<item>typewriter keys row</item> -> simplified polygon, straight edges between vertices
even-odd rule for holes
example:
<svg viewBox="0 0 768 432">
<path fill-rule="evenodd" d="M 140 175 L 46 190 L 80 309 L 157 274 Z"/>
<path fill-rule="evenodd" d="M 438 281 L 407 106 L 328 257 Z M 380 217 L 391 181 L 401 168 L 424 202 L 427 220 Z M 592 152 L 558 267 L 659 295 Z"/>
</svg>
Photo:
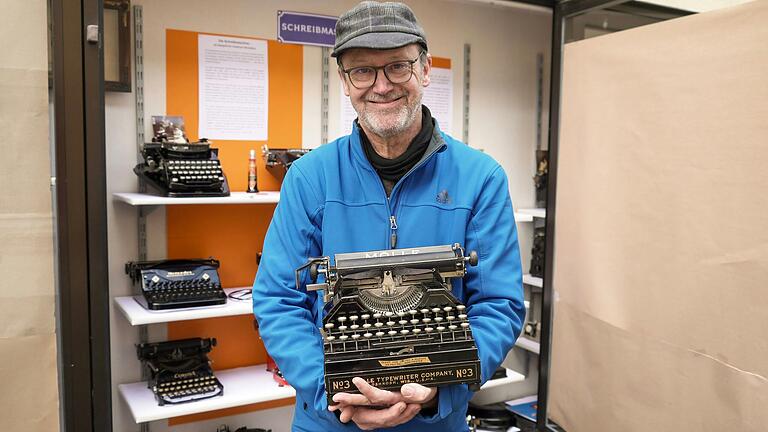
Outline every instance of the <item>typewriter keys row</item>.
<svg viewBox="0 0 768 432">
<path fill-rule="evenodd" d="M 324 323 L 324 340 L 331 352 L 376 348 L 377 345 L 396 342 L 406 339 L 424 342 L 450 342 L 468 340 L 471 336 L 468 319 L 463 305 L 438 307 L 402 312 L 391 312 L 344 316 L 339 316 L 333 321 Z"/>
</svg>

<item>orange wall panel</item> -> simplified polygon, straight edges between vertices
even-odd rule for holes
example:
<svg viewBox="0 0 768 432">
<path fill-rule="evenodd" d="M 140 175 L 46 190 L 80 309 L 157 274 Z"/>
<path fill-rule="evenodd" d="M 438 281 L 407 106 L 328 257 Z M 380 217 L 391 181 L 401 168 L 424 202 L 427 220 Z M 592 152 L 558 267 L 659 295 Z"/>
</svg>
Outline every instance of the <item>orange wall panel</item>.
<svg viewBox="0 0 768 432">
<path fill-rule="evenodd" d="M 167 258 L 182 258 L 213 257 L 221 261 L 219 272 L 224 288 L 252 285 L 257 270 L 256 255 L 261 251 L 265 234 L 276 205 L 182 205 L 166 207 Z M 261 156 L 261 148 L 264 143 L 273 148 L 300 148 L 302 137 L 302 113 L 303 47 L 269 40 L 268 46 L 269 96 L 268 141 L 236 141 L 212 139 L 213 147 L 218 148 L 222 165 L 232 191 L 245 191 L 247 184 L 248 158 L 250 148 L 257 150 L 258 187 L 262 191 L 279 191 L 283 174 L 278 170 L 267 170 Z M 168 323 L 168 340 L 192 337 L 215 337 L 219 343 L 210 354 L 215 370 L 265 363 L 267 354 L 262 343 L 253 327 L 253 316 L 241 316 Z M 201 33 L 169 29 L 166 33 L 166 115 L 184 116 L 186 132 L 190 140 L 198 140 L 198 37 Z M 168 421 L 172 425 L 292 404 L 293 398 L 177 418 Z"/>
</svg>

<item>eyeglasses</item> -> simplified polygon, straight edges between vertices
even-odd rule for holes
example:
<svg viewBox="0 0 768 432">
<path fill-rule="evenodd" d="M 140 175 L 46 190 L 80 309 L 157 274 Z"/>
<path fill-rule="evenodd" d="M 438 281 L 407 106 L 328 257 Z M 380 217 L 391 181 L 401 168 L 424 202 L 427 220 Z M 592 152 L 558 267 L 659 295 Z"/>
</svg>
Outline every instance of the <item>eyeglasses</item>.
<svg viewBox="0 0 768 432">
<path fill-rule="evenodd" d="M 378 76 L 378 70 L 383 70 L 385 76 L 392 84 L 401 84 L 407 82 L 413 74 L 413 65 L 420 59 L 424 52 L 422 51 L 415 59 L 402 61 L 393 62 L 380 67 L 370 66 L 364 66 L 345 69 L 341 69 L 349 78 L 352 85 L 356 88 L 362 90 L 372 87 L 375 83 Z"/>
</svg>

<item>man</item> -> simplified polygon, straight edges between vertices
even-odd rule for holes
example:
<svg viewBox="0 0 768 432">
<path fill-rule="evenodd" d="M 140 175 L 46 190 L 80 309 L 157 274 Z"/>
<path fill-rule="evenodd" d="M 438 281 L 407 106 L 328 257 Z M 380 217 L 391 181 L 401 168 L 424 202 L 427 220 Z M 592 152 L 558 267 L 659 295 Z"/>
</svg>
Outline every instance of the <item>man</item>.
<svg viewBox="0 0 768 432">
<path fill-rule="evenodd" d="M 337 58 L 340 78 L 358 116 L 351 134 L 310 152 L 292 165 L 283 182 L 280 201 L 265 239 L 263 259 L 254 285 L 253 307 L 265 345 L 297 393 L 293 431 L 335 431 L 383 429 L 395 431 L 466 431 L 466 409 L 471 393 L 465 384 L 428 388 L 411 382 L 395 392 L 374 388 L 358 377 L 353 380 L 361 394 L 337 394 L 330 408 L 325 399 L 322 340 L 318 328 L 322 326 L 324 300 L 315 292 L 295 289 L 294 272 L 308 257 L 333 255 L 339 253 L 459 243 L 479 254 L 479 266 L 471 267 L 463 281 L 455 282 L 452 292 L 466 305 L 481 364 L 483 383 L 492 375 L 520 333 L 524 314 L 519 249 L 505 172 L 489 157 L 442 133 L 427 108 L 421 105 L 423 90 L 429 83 L 431 63 L 426 38 L 412 11 L 405 4 L 364 2 L 341 16 L 336 26 L 336 42 L 332 56 Z"/>
</svg>

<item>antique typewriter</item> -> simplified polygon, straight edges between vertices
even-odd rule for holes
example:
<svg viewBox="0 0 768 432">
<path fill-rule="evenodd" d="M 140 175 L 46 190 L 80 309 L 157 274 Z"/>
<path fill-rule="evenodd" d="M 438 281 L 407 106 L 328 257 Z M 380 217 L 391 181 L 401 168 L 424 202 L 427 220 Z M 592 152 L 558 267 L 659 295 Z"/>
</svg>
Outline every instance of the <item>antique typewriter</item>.
<svg viewBox="0 0 768 432">
<path fill-rule="evenodd" d="M 298 288 L 302 270 L 308 267 L 313 283 L 319 274 L 325 277 L 325 282 L 307 284 L 307 290 L 325 290 L 326 313 L 321 330 L 324 345 L 325 384 L 329 404 L 333 395 L 340 392 L 358 392 L 352 381 L 352 377 L 361 377 L 378 388 L 395 389 L 408 382 L 431 386 L 459 383 L 469 384 L 471 390 L 478 390 L 480 381 L 480 364 L 465 306 L 451 293 L 451 278 L 465 276 L 467 264 L 476 266 L 478 258 L 474 251 L 466 258 L 462 248 L 457 244 L 450 245 L 341 254 L 335 255 L 335 265 L 331 265 L 329 257 L 313 258 L 296 271 L 296 284 Z"/>
<path fill-rule="evenodd" d="M 262 152 L 265 162 L 266 167 L 274 169 L 278 168 L 284 172 L 287 172 L 293 162 L 302 156 L 308 153 L 311 149 L 270 149 L 265 143 L 262 147 Z"/>
<path fill-rule="evenodd" d="M 192 143 L 174 143 L 161 138 L 161 142 L 146 143 L 141 151 L 145 162 L 135 166 L 134 172 L 167 197 L 207 197 L 230 196 L 230 190 L 218 156 L 218 149 L 210 147 L 210 143 L 205 139 Z"/>
<path fill-rule="evenodd" d="M 125 271 L 131 278 L 134 284 L 141 283 L 142 297 L 135 297 L 140 304 L 149 310 L 162 310 L 209 306 L 223 305 L 227 302 L 227 297 L 221 285 L 218 274 L 219 260 L 210 259 L 186 259 L 130 262 L 125 265 Z"/>
<path fill-rule="evenodd" d="M 137 345 L 137 355 L 147 369 L 149 374 L 148 386 L 152 391 L 159 405 L 184 403 L 223 395 L 223 386 L 213 373 L 207 355 L 216 344 L 216 338 L 192 338 L 186 339 L 155 343 L 145 343 Z"/>
</svg>

